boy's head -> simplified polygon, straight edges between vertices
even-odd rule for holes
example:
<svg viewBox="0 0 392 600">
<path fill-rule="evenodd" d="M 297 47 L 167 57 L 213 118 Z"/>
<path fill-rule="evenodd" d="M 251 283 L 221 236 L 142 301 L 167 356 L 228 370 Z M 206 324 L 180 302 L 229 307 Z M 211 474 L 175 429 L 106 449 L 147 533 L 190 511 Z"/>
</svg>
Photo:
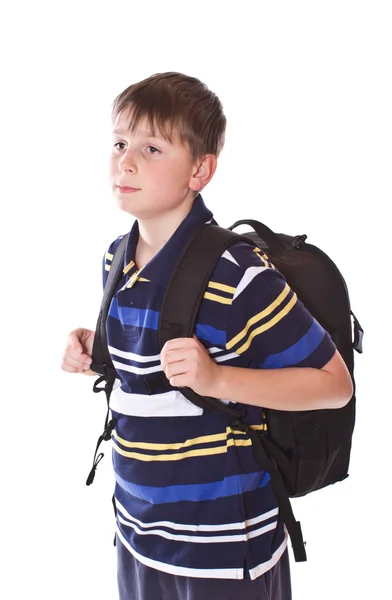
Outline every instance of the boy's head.
<svg viewBox="0 0 392 600">
<path fill-rule="evenodd" d="M 144 117 L 147 121 L 152 131 L 156 129 L 170 140 L 174 131 L 183 144 L 187 144 L 193 158 L 197 159 L 206 154 L 213 154 L 218 157 L 223 148 L 226 123 L 222 105 L 218 97 L 211 91 L 198 79 L 174 72 L 168 72 L 154 75 L 127 88 L 114 100 L 112 112 L 112 122 L 114 123 L 122 111 L 132 109 L 132 116 L 130 123 L 132 132 L 138 126 L 140 119 Z"/>
<path fill-rule="evenodd" d="M 180 73 L 169 72 L 154 75 L 125 89 L 114 101 L 112 110 L 113 144 L 110 167 L 112 188 L 120 202 L 120 207 L 138 218 L 148 218 L 171 210 L 187 201 L 190 207 L 194 198 L 214 175 L 216 162 L 224 144 L 226 120 L 220 100 L 199 80 Z M 126 186 L 133 188 L 138 192 L 122 190 Z"/>
</svg>

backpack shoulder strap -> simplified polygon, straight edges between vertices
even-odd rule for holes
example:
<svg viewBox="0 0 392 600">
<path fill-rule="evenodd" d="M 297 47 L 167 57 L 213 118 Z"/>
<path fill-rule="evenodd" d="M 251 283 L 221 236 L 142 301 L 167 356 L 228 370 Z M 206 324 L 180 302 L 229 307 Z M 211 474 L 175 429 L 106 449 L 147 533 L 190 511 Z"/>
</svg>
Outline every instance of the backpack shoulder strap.
<svg viewBox="0 0 392 600">
<path fill-rule="evenodd" d="M 105 285 L 103 296 L 95 333 L 92 354 L 92 359 L 91 370 L 102 376 L 116 377 L 116 373 L 108 349 L 106 331 L 106 321 L 111 301 L 123 271 L 123 261 L 129 233 L 123 237 L 116 250 Z"/>
<path fill-rule="evenodd" d="M 107 441 L 111 438 L 111 434 L 115 424 L 114 418 L 109 421 L 110 410 L 109 405 L 110 396 L 116 377 L 116 372 L 109 353 L 106 332 L 106 321 L 111 301 L 123 271 L 123 261 L 129 233 L 121 241 L 116 249 L 105 285 L 101 306 L 95 332 L 92 353 L 92 359 L 91 370 L 101 376 L 94 382 L 93 391 L 97 393 L 104 391 L 106 396 L 107 406 L 107 411 L 103 433 L 99 437 L 96 445 L 92 467 L 87 477 L 86 484 L 88 486 L 92 484 L 94 480 L 97 467 L 104 455 L 102 452 L 98 454 L 99 447 L 103 441 Z M 104 387 L 100 387 L 100 383 L 104 383 Z"/>
<path fill-rule="evenodd" d="M 215 225 L 206 224 L 195 233 L 180 257 L 167 286 L 161 307 L 158 325 L 159 344 L 161 349 L 168 340 L 178 337 L 191 337 L 194 331 L 199 308 L 214 267 L 225 250 L 239 240 L 253 245 L 257 244 L 251 239 Z M 269 472 L 274 491 L 277 497 L 282 517 L 289 532 L 296 561 L 306 561 L 306 555 L 300 523 L 295 519 L 281 475 L 272 460 L 266 447 L 266 440 L 241 420 L 246 414 L 246 410 L 229 407 L 218 399 L 199 395 L 188 387 L 181 387 L 180 391 L 185 397 L 197 406 L 228 418 L 230 427 L 247 433 L 251 439 L 256 458 L 263 469 Z"/>
<path fill-rule="evenodd" d="M 183 251 L 174 269 L 163 298 L 158 323 L 158 331 L 159 345 L 161 350 L 168 340 L 180 337 L 192 337 L 195 327 L 198 312 L 210 277 L 219 259 L 226 249 L 238 241 L 243 241 L 255 245 L 252 241 L 245 237 L 227 230 L 216 225 L 204 224 L 195 234 Z M 216 399 L 196 394 L 191 388 L 180 388 L 183 395 L 199 407 L 230 418 L 241 418 L 247 413 L 237 408 L 233 409 Z M 150 387 L 154 384 L 151 377 Z"/>
<path fill-rule="evenodd" d="M 253 241 L 238 234 L 216 225 L 204 224 L 195 234 L 183 251 L 177 262 L 170 280 L 166 288 L 161 307 L 158 325 L 159 344 L 161 349 L 168 340 L 178 337 L 192 337 L 198 311 L 211 275 L 220 257 L 229 246 L 241 240 L 254 245 Z"/>
</svg>

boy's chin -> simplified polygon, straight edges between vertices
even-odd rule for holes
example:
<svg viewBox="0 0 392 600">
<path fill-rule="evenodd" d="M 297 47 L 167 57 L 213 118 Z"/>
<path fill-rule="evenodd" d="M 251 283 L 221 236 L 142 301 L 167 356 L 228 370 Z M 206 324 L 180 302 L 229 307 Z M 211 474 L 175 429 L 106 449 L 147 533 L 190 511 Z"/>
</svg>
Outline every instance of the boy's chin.
<svg viewBox="0 0 392 600">
<path fill-rule="evenodd" d="M 118 208 L 123 212 L 125 212 L 133 217 L 133 218 L 138 219 L 145 218 L 149 216 L 142 210 L 138 210 L 135 206 L 131 206 L 129 202 L 125 201 L 122 199 L 117 197 L 116 199 L 117 203 L 117 208 Z"/>
<path fill-rule="evenodd" d="M 139 212 L 137 211 L 132 210 L 129 206 L 127 206 L 123 203 L 119 202 L 118 204 L 118 208 L 123 212 L 125 212 L 135 218 L 139 218 L 141 216 L 135 213 Z"/>
</svg>

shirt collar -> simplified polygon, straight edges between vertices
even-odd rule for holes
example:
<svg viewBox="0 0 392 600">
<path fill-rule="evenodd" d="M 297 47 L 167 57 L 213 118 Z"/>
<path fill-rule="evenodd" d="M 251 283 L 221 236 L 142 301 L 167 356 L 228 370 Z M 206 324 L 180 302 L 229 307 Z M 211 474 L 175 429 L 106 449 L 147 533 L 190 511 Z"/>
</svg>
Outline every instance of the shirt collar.
<svg viewBox="0 0 392 600">
<path fill-rule="evenodd" d="M 210 222 L 216 224 L 213 218 L 213 214 L 205 205 L 202 196 L 198 194 L 193 203 L 191 210 L 170 238 L 158 252 L 144 267 L 140 272 L 140 276 L 147 280 L 164 286 L 168 283 L 181 251 L 192 234 L 205 223 Z M 138 221 L 136 219 L 129 234 L 124 260 L 124 271 L 128 280 L 123 289 L 125 288 L 130 278 L 135 275 L 136 270 L 135 261 L 135 253 L 139 235 Z"/>
</svg>

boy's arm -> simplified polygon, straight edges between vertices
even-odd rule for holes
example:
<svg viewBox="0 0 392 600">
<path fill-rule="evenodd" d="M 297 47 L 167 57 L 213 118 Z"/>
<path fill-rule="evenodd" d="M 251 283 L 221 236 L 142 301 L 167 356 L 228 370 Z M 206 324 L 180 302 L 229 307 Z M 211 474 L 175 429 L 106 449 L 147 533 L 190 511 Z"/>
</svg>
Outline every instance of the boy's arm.
<svg viewBox="0 0 392 600">
<path fill-rule="evenodd" d="M 241 280 L 237 283 L 226 319 L 226 349 L 242 357 L 242 364 L 248 363 L 247 368 L 216 364 L 199 341 L 185 338 L 169 341 L 163 351 L 162 365 L 171 384 L 178 387 L 189 386 L 198 394 L 279 410 L 306 410 L 342 407 L 349 401 L 353 392 L 351 377 L 345 364 L 330 336 L 305 308 L 279 271 L 260 259 L 251 248 L 241 247 L 234 257 L 242 267 Z M 217 343 L 207 337 L 207 341 Z"/>
<path fill-rule="evenodd" d="M 211 383 L 208 395 L 215 397 L 262 407 L 280 410 L 307 410 L 340 408 L 346 405 L 353 395 L 353 386 L 351 378 L 346 366 L 337 350 L 332 359 L 321 369 L 303 367 L 299 368 L 269 369 L 250 369 L 218 366 L 219 370 Z"/>
<path fill-rule="evenodd" d="M 330 361 L 321 369 L 304 367 L 275 369 L 261 369 L 234 367 L 220 365 L 215 362 L 201 343 L 195 338 L 177 338 L 166 343 L 161 354 L 162 367 L 172 386 L 181 387 L 189 387 L 199 394 L 252 405 L 280 410 L 309 410 L 333 408 L 339 408 L 347 404 L 352 397 L 353 389 L 351 378 L 346 366 L 337 350 Z"/>
</svg>

